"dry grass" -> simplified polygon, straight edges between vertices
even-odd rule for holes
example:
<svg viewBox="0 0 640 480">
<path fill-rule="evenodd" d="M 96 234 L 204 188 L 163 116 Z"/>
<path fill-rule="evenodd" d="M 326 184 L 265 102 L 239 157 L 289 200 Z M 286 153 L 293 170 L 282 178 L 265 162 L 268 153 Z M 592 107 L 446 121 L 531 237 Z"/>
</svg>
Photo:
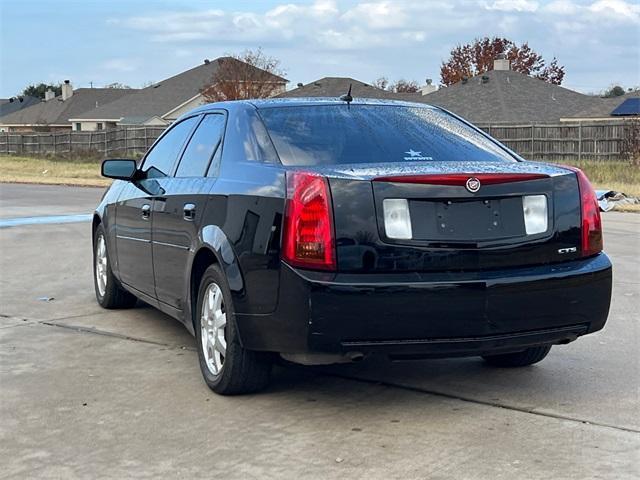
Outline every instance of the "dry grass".
<svg viewBox="0 0 640 480">
<path fill-rule="evenodd" d="M 10 182 L 99 186 L 109 185 L 111 181 L 100 176 L 100 162 L 96 160 L 87 161 L 50 158 L 40 158 L 9 156 L 0 156 L 0 182 Z M 640 197 L 640 167 L 631 165 L 627 162 L 607 161 L 598 162 L 594 161 L 584 161 L 580 162 L 558 162 L 569 164 L 582 169 L 592 182 L 596 189 L 609 189 L 619 191 L 632 196 Z"/>
<path fill-rule="evenodd" d="M 604 189 L 618 191 L 630 196 L 640 197 L 640 166 L 635 166 L 623 161 L 575 161 L 573 162 L 557 162 L 563 164 L 575 166 L 583 170 L 596 189 Z"/>
<path fill-rule="evenodd" d="M 615 211 L 621 212 L 634 213 L 640 213 L 640 204 L 631 204 L 627 205 L 620 205 L 616 206 Z"/>
<path fill-rule="evenodd" d="M 100 161 L 85 161 L 61 159 L 39 158 L 11 156 L 0 156 L 0 182 L 21 183 L 54 184 L 89 186 L 108 186 L 112 181 L 100 176 Z"/>
</svg>

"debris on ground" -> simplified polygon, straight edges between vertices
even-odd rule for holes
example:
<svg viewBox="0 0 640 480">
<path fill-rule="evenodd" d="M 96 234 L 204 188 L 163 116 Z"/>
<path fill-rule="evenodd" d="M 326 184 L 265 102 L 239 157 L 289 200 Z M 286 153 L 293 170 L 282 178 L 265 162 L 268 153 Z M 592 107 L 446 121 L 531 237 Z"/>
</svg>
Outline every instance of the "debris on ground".
<svg viewBox="0 0 640 480">
<path fill-rule="evenodd" d="M 56 299 L 53 297 L 44 296 L 37 299 L 40 301 L 50 302 L 54 300 Z"/>
<path fill-rule="evenodd" d="M 606 212 L 615 210 L 622 206 L 631 205 L 636 205 L 640 204 L 640 199 L 635 197 L 629 196 L 621 192 L 610 190 L 596 190 L 596 194 L 599 206 L 601 211 Z"/>
</svg>

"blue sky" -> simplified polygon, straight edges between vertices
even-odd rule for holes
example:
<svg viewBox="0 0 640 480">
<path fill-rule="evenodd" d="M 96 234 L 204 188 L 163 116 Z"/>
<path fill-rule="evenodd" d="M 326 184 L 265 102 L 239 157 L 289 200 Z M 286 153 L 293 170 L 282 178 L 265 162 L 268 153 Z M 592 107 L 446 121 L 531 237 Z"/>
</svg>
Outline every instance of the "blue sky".
<svg viewBox="0 0 640 480">
<path fill-rule="evenodd" d="M 199 64 L 202 60 L 261 46 L 266 54 L 280 59 L 292 86 L 299 82 L 306 83 L 324 76 L 350 76 L 369 83 L 379 77 L 416 79 L 421 84 L 427 78 L 439 79 L 440 64 L 456 44 L 469 42 L 476 37 L 498 35 L 529 44 L 546 58 L 557 57 L 566 68 L 565 87 L 585 92 L 598 92 L 615 83 L 628 87 L 640 85 L 640 2 L 636 0 L 464 0 L 405 1 L 359 0 L 346 1 L 322 0 L 299 2 L 274 1 L 236 1 L 2 0 L 0 4 L 0 97 L 16 95 L 29 83 L 71 80 L 75 87 L 102 86 L 116 81 L 135 87 L 162 79 Z"/>
</svg>

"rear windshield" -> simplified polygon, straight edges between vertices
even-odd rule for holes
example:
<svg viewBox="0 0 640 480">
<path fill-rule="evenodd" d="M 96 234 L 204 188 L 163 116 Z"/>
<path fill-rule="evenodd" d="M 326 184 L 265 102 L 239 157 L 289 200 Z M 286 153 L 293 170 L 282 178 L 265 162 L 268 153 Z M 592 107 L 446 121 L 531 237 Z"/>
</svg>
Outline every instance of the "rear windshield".
<svg viewBox="0 0 640 480">
<path fill-rule="evenodd" d="M 329 105 L 280 107 L 261 109 L 260 113 L 281 160 L 284 165 L 327 165 L 361 163 L 398 162 L 483 161 L 489 162 L 504 161 L 515 162 L 514 158 L 498 145 L 447 113 L 428 107 L 417 107 L 386 105 L 342 105 Z"/>
</svg>

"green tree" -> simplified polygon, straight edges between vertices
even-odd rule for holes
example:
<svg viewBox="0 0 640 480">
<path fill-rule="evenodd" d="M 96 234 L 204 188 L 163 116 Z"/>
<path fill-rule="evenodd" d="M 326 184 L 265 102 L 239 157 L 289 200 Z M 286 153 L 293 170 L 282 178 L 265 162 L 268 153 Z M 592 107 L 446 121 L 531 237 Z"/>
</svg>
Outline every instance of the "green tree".
<svg viewBox="0 0 640 480">
<path fill-rule="evenodd" d="M 37 98 L 44 99 L 45 97 L 45 92 L 49 89 L 53 90 L 56 96 L 61 95 L 62 91 L 61 84 L 50 84 L 40 83 L 38 84 L 32 84 L 27 86 L 22 92 L 22 96 L 32 96 Z"/>
<path fill-rule="evenodd" d="M 625 94 L 625 92 L 624 88 L 618 85 L 615 85 L 610 88 L 606 91 L 605 92 L 603 96 L 606 98 L 609 98 L 621 96 Z"/>
</svg>

